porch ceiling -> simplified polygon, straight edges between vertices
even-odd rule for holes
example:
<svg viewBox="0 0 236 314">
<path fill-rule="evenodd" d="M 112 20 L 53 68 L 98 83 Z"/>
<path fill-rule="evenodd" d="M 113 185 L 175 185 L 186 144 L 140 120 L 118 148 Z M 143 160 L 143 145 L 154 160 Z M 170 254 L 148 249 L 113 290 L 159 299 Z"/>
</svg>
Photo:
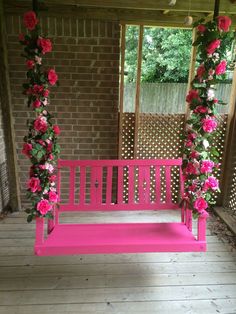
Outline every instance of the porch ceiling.
<svg viewBox="0 0 236 314">
<path fill-rule="evenodd" d="M 50 15 L 55 14 L 55 15 L 62 14 L 75 15 L 82 18 L 93 18 L 115 20 L 119 20 L 134 23 L 138 22 L 163 26 L 182 27 L 186 27 L 184 24 L 184 18 L 189 14 L 196 20 L 202 17 L 208 19 L 212 18 L 214 9 L 214 0 L 205 0 L 191 1 L 189 6 L 189 1 L 183 0 L 177 0 L 174 6 L 169 5 L 170 0 L 147 0 L 143 1 L 129 0 L 103 0 L 99 1 L 95 0 L 67 0 L 66 2 L 63 0 L 46 0 L 44 1 L 39 1 L 41 9 L 50 11 Z M 234 25 L 236 25 L 236 0 L 220 0 L 220 14 L 225 14 L 231 17 Z M 4 0 L 5 10 L 12 13 L 15 12 L 23 11 L 31 6 L 31 1 L 27 1 Z"/>
</svg>

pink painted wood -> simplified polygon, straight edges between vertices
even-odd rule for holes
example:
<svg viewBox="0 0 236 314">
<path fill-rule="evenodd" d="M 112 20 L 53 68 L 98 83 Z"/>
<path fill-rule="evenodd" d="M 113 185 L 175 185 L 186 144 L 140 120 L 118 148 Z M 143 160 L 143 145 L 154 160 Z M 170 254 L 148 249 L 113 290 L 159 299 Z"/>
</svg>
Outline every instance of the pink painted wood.
<svg viewBox="0 0 236 314">
<path fill-rule="evenodd" d="M 206 239 L 205 235 L 207 212 L 202 213 L 198 222 L 198 235 L 197 239 L 192 233 L 192 217 L 191 212 L 188 208 L 185 210 L 172 202 L 171 175 L 171 167 L 179 167 L 180 177 L 180 191 L 183 192 L 183 184 L 181 168 L 182 160 L 178 159 L 172 160 L 85 160 L 81 161 L 69 160 L 58 160 L 58 187 L 60 195 L 61 180 L 63 180 L 61 168 L 66 167 L 70 170 L 69 200 L 65 203 L 61 198 L 59 209 L 55 208 L 55 220 L 49 222 L 47 239 L 44 238 L 44 219 L 36 218 L 36 231 L 35 254 L 40 255 L 92 254 L 103 253 L 153 252 L 173 252 L 206 251 Z M 161 223 L 85 224 L 61 224 L 58 219 L 58 215 L 64 211 L 81 211 L 150 210 L 173 209 L 182 211 L 181 221 L 177 223 Z M 161 202 L 161 167 L 165 167 L 165 183 L 166 189 L 165 200 Z M 75 203 L 75 190 L 77 169 L 79 174 L 79 203 Z M 153 170 L 155 174 L 155 200 L 151 199 L 151 183 Z M 116 201 L 112 203 L 115 187 L 117 187 L 117 194 Z M 125 182 L 128 182 L 128 195 L 127 191 Z M 90 173 L 90 177 L 85 175 Z M 87 191 L 86 186 L 90 187 Z"/>
</svg>

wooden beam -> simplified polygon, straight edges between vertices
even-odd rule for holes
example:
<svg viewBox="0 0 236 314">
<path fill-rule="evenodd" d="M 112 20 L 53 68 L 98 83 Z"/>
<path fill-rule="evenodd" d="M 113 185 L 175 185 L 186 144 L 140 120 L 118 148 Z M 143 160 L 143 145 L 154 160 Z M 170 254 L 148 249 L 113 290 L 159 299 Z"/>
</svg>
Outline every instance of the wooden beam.
<svg viewBox="0 0 236 314">
<path fill-rule="evenodd" d="M 120 79 L 119 98 L 119 139 L 118 158 L 121 159 L 122 157 L 122 140 L 123 120 L 123 116 L 124 92 L 124 74 L 125 54 L 125 44 L 126 26 L 127 25 L 123 24 L 121 26 L 121 37 L 120 56 Z"/>
<path fill-rule="evenodd" d="M 139 30 L 139 34 L 138 51 L 137 70 L 136 85 L 135 104 L 135 123 L 134 142 L 134 159 L 138 158 L 137 157 L 138 134 L 139 123 L 140 111 L 140 90 L 141 76 L 142 56 L 143 36 L 143 32 L 144 28 L 143 25 L 140 25 Z"/>
<path fill-rule="evenodd" d="M 20 210 L 20 190 L 19 185 L 17 163 L 15 142 L 14 141 L 14 130 L 11 109 L 11 95 L 9 77 L 8 64 L 7 57 L 6 36 L 6 32 L 4 20 L 4 15 L 3 11 L 2 0 L 0 0 L 0 92 L 2 111 L 6 150 L 7 159 L 8 175 L 9 186 L 10 194 L 10 201 L 9 205 L 13 211 Z"/>
<path fill-rule="evenodd" d="M 196 46 L 192 46 L 191 51 L 191 55 L 189 69 L 188 81 L 186 95 L 187 95 L 191 87 L 191 83 L 195 75 L 195 67 L 197 51 L 197 47 Z M 186 101 L 185 119 L 185 124 L 187 120 L 189 115 L 190 110 L 189 109 L 189 105 Z M 192 43 L 196 41 L 197 35 L 196 28 L 194 28 L 192 34 Z"/>
<path fill-rule="evenodd" d="M 169 6 L 167 0 L 148 0 L 144 1 L 130 0 L 99 0 L 101 1 L 93 0 L 67 0 L 66 2 L 63 0 L 47 0 L 45 4 L 58 6 L 56 5 L 64 4 L 82 7 L 84 6 L 89 7 L 89 6 L 93 7 L 114 8 L 127 9 L 152 10 L 162 10 L 160 11 L 170 10 L 180 12 L 178 11 L 195 12 L 214 12 L 214 0 L 205 1 L 205 0 L 192 1 L 189 9 L 189 2 L 185 0 L 178 0 L 175 6 Z M 220 13 L 229 14 L 236 14 L 236 8 L 235 4 L 230 2 L 227 0 L 221 0 Z M 9 0 L 5 0 L 5 3 L 10 3 L 15 5 L 19 5 L 22 1 Z M 27 2 L 29 6 L 30 1 L 24 1 L 26 4 Z"/>
<path fill-rule="evenodd" d="M 128 9 L 105 8 L 97 7 L 85 7 L 65 5 L 51 5 L 47 3 L 47 10 L 45 10 L 45 6 L 40 5 L 43 11 L 40 11 L 40 16 L 44 16 L 57 17 L 57 16 L 70 17 L 72 16 L 81 19 L 95 19 L 115 21 L 121 21 L 127 24 L 140 24 L 154 26 L 166 27 L 187 28 L 191 28 L 191 26 L 186 26 L 184 23 L 184 18 L 187 14 L 187 12 L 173 12 L 172 10 L 167 14 L 163 14 L 163 11 L 150 10 Z M 24 1 L 14 2 L 13 3 L 9 0 L 10 2 L 5 2 L 5 14 L 13 14 L 22 15 L 25 11 L 29 9 L 29 3 Z M 194 22 L 201 18 L 205 18 L 208 13 L 196 12 L 191 13 Z M 233 26 L 236 25 L 236 14 L 235 16 L 231 16 L 232 20 Z"/>
<path fill-rule="evenodd" d="M 221 194 L 219 198 L 219 204 L 225 204 L 227 200 L 228 195 L 229 187 L 228 185 L 232 174 L 232 154 L 233 150 L 235 150 L 236 143 L 235 139 L 236 133 L 236 67 L 234 70 L 232 83 L 230 99 L 229 104 L 229 112 L 227 122 L 225 141 L 224 153 L 223 154 L 224 158 L 222 164 L 221 178 L 220 181 Z"/>
</svg>

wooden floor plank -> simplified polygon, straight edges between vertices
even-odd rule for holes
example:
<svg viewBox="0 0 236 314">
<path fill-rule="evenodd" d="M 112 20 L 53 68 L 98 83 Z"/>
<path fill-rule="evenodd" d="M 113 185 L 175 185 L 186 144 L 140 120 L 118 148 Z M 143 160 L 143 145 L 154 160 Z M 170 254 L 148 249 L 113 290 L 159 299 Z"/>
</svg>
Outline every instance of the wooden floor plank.
<svg viewBox="0 0 236 314">
<path fill-rule="evenodd" d="M 208 251 L 204 253 L 163 253 L 92 255 L 49 257 L 38 257 L 33 255 L 33 249 L 35 225 L 26 223 L 26 213 L 15 213 L 0 223 L 0 314 L 76 314 L 113 314 L 156 314 L 160 313 L 169 314 L 173 312 L 177 314 L 210 314 L 214 313 L 231 314 L 236 314 L 236 251 L 228 244 L 211 235 L 207 230 Z M 177 213 L 168 212 L 151 212 L 114 213 L 114 217 L 109 217 L 109 213 L 96 213 L 92 216 L 88 213 L 81 213 L 80 218 L 82 222 L 106 222 L 117 221 L 128 222 L 175 221 L 180 217 Z M 75 222 L 74 215 L 70 214 L 63 218 L 65 222 Z M 196 221 L 194 221 L 194 229 L 196 232 Z"/>
<path fill-rule="evenodd" d="M 8 278 L 0 280 L 0 291 L 4 291 L 45 290 L 55 290 L 78 289 L 106 288 L 139 287 L 149 287 L 172 286 L 193 286 L 197 285 L 208 286 L 221 284 L 222 285 L 236 284 L 236 272 L 232 273 L 199 273 L 195 272 L 190 274 L 147 274 L 138 276 L 126 274 L 122 275 L 109 275 L 83 276 L 85 275 L 77 276 L 63 277 L 61 276 L 49 277 L 42 275 L 38 277 L 31 276 L 22 278 Z"/>
<path fill-rule="evenodd" d="M 214 299 L 210 300 L 196 300 L 167 301 L 134 302 L 107 302 L 84 304 L 77 304 L 79 303 L 69 304 L 33 305 L 15 306 L 0 306 L 0 314 L 31 314 L 33 313 L 38 314 L 90 314 L 135 314 L 159 314 L 157 313 L 166 314 L 174 313 L 177 314 L 194 314 L 198 313 L 211 314 L 232 314 L 236 313 L 236 299 Z"/>
<path fill-rule="evenodd" d="M 236 284 L 234 285 L 213 285 L 209 287 L 207 286 L 180 286 L 146 287 L 119 288 L 74 289 L 58 290 L 40 290 L 35 293 L 35 291 L 2 291 L 1 294 L 0 305 L 22 305 L 29 304 L 33 305 L 44 304 L 86 303 L 103 302 L 129 302 L 162 301 L 185 300 L 207 300 L 215 298 L 223 299 L 236 298 Z"/>
<path fill-rule="evenodd" d="M 107 275 L 112 274 L 116 275 L 121 274 L 135 274 L 139 275 L 150 274 L 157 274 L 164 273 L 169 274 L 178 273 L 182 274 L 187 273 L 192 273 L 194 269 L 198 269 L 198 273 L 219 273 L 230 272 L 234 273 L 236 270 L 236 262 L 205 262 L 201 263 L 193 261 L 192 263 L 137 263 L 111 264 L 107 263 L 94 265 L 95 264 L 79 265 L 58 265 L 36 266 L 12 266 L 8 267 L 4 266 L 0 268 L 0 278 L 9 278 L 29 276 L 36 276 L 40 277 L 42 274 L 49 277 L 58 276 L 94 275 L 98 275 L 100 274 Z"/>
</svg>

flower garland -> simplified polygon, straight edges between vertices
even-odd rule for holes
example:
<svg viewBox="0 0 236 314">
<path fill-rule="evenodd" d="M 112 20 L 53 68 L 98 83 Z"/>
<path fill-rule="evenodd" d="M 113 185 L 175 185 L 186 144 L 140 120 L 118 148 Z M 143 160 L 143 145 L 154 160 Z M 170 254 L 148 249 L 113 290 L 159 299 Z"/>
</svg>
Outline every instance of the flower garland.
<svg viewBox="0 0 236 314">
<path fill-rule="evenodd" d="M 227 61 L 221 58 L 225 56 L 227 43 L 232 37 L 232 33 L 228 32 L 231 24 L 230 18 L 226 16 L 218 16 L 215 20 L 204 23 L 202 19 L 193 26 L 197 28 L 197 38 L 193 45 L 198 47 L 200 63 L 195 76 L 191 84 L 191 89 L 187 95 L 186 100 L 189 105 L 190 111 L 190 117 L 187 122 L 184 146 L 183 171 L 185 183 L 185 193 L 183 200 L 187 202 L 195 215 L 197 215 L 208 208 L 215 203 L 213 199 L 213 193 L 219 191 L 219 182 L 214 174 L 219 165 L 219 154 L 215 147 L 210 147 L 212 136 L 217 128 L 218 123 L 216 105 L 224 103 L 216 98 L 214 85 L 218 82 L 220 78 L 226 71 Z"/>
<path fill-rule="evenodd" d="M 54 69 L 42 70 L 42 56 L 52 51 L 52 44 L 50 40 L 39 35 L 40 32 L 39 21 L 34 11 L 30 11 L 24 14 L 24 25 L 28 30 L 28 34 L 19 34 L 19 41 L 24 47 L 24 53 L 21 55 L 26 58 L 27 76 L 27 82 L 23 84 L 24 94 L 28 96 L 28 107 L 32 106 L 36 114 L 36 118 L 28 122 L 29 131 L 27 136 L 24 137 L 24 141 L 22 153 L 28 157 L 32 164 L 29 174 L 30 178 L 27 183 L 27 198 L 32 201 L 32 208 L 25 210 L 28 214 L 27 221 L 29 222 L 37 216 L 42 217 L 52 218 L 52 209 L 58 200 L 58 197 L 55 185 L 56 178 L 54 166 L 61 148 L 57 143 L 57 137 L 60 133 L 60 129 L 57 125 L 53 125 L 51 121 L 52 117 L 46 108 L 50 102 L 49 93 L 50 95 L 49 86 L 57 85 L 58 77 Z"/>
</svg>

